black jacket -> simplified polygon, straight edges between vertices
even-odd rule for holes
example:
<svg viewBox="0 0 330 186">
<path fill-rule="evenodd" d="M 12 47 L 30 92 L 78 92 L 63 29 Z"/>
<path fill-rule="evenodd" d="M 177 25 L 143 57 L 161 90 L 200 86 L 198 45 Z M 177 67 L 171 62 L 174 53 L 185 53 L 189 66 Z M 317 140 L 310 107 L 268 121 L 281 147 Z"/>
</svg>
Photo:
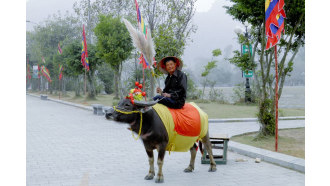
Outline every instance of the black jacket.
<svg viewBox="0 0 330 186">
<path fill-rule="evenodd" d="M 165 88 L 163 89 L 163 93 L 168 93 L 171 95 L 171 99 L 173 99 L 176 103 L 178 108 L 182 108 L 184 106 L 186 97 L 187 85 L 187 78 L 186 74 L 185 74 L 179 70 L 177 70 L 173 73 L 172 77 L 169 73 L 165 80 Z"/>
</svg>

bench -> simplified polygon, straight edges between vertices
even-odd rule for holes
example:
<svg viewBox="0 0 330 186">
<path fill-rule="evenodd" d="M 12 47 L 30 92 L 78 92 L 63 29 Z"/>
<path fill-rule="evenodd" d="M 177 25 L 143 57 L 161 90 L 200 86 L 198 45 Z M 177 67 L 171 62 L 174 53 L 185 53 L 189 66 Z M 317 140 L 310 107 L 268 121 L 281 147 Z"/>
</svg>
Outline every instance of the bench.
<svg viewBox="0 0 330 186">
<path fill-rule="evenodd" d="M 212 149 L 223 149 L 221 154 L 220 155 L 215 153 L 216 152 L 212 150 L 214 159 L 217 165 L 218 164 L 226 164 L 227 162 L 227 154 L 228 144 L 229 138 L 227 134 L 216 134 L 218 135 L 214 135 L 210 136 L 210 140 Z M 210 159 L 205 147 L 204 147 L 203 151 L 203 155 L 201 158 L 201 163 L 204 164 L 210 164 Z"/>
<path fill-rule="evenodd" d="M 103 111 L 103 105 L 99 104 L 92 104 L 93 110 L 94 115 L 103 115 L 104 114 Z"/>
<path fill-rule="evenodd" d="M 45 95 L 40 95 L 42 101 L 43 100 L 47 100 L 48 98 L 47 97 L 49 96 Z"/>
</svg>

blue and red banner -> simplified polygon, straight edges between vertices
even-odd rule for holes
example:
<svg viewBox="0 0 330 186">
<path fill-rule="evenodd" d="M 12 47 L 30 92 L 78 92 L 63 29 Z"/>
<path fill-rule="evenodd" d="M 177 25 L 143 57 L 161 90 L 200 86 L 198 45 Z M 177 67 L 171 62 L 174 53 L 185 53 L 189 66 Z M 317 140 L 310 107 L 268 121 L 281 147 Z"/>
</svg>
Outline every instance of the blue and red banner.
<svg viewBox="0 0 330 186">
<path fill-rule="evenodd" d="M 274 46 L 279 42 L 281 38 L 281 34 L 284 30 L 284 18 L 286 18 L 286 16 L 285 12 L 283 8 L 285 4 L 283 0 L 265 0 L 265 18 L 266 22 L 265 25 L 265 30 L 267 39 L 266 50 Z"/>
<path fill-rule="evenodd" d="M 137 18 L 139 25 L 139 26 L 141 30 L 143 34 L 144 32 L 145 37 L 147 37 L 147 29 L 145 25 L 141 14 L 140 11 L 137 1 L 138 0 L 135 0 L 137 14 Z"/>
<path fill-rule="evenodd" d="M 83 67 L 85 67 L 87 70 L 88 72 L 89 68 L 88 54 L 87 47 L 87 43 L 86 41 L 85 28 L 83 24 L 82 42 L 82 49 L 81 60 Z"/>
<path fill-rule="evenodd" d="M 49 82 L 53 81 L 51 80 L 49 70 L 44 66 L 42 66 L 41 69 L 42 74 L 46 77 Z"/>
</svg>

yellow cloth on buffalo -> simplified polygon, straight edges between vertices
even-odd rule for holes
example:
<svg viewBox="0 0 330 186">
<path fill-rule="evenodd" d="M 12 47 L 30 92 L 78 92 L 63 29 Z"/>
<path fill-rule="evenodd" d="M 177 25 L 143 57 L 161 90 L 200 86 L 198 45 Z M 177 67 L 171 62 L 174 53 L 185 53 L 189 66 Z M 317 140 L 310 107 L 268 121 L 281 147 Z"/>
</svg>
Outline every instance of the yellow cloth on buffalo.
<svg viewBox="0 0 330 186">
<path fill-rule="evenodd" d="M 195 103 L 191 102 L 189 103 L 194 106 L 199 112 L 199 117 L 201 121 L 201 130 L 199 135 L 191 137 L 192 136 L 185 136 L 178 134 L 175 130 L 175 124 L 171 113 L 167 107 L 161 104 L 157 104 L 153 106 L 153 108 L 157 113 L 161 119 L 166 129 L 169 139 L 168 146 L 167 144 L 166 150 L 168 151 L 185 152 L 189 150 L 193 145 L 196 141 L 202 138 L 207 134 L 208 128 L 208 115 L 198 107 Z"/>
</svg>

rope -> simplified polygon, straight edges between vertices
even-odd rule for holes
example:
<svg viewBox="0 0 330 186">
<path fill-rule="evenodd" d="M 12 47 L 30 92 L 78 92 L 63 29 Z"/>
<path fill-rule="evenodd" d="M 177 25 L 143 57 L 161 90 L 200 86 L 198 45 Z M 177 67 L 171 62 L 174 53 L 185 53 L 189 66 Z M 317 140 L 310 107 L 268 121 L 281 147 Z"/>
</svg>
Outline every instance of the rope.
<svg viewBox="0 0 330 186">
<path fill-rule="evenodd" d="M 123 114 L 127 114 L 140 113 L 140 126 L 139 130 L 138 135 L 137 137 L 134 136 L 134 132 L 132 131 L 132 135 L 135 140 L 138 140 L 141 134 L 142 124 L 142 112 L 140 111 L 128 111 L 128 112 L 117 109 L 116 108 L 115 106 L 113 107 L 115 111 Z M 133 129 L 129 129 L 131 130 Z"/>
</svg>

